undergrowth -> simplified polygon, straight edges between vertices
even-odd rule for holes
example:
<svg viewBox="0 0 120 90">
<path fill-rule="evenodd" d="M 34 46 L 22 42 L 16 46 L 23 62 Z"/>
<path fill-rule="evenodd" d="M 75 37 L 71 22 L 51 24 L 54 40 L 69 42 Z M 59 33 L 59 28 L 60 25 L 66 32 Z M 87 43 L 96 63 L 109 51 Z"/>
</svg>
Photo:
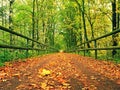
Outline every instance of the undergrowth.
<svg viewBox="0 0 120 90">
<path fill-rule="evenodd" d="M 48 53 L 50 52 L 42 51 L 28 51 L 28 55 L 27 52 L 24 50 L 12 50 L 4 49 L 0 49 L 0 66 L 4 66 L 4 63 L 7 62 L 15 61 L 19 59 L 23 59 L 36 56 L 41 55 Z"/>
</svg>

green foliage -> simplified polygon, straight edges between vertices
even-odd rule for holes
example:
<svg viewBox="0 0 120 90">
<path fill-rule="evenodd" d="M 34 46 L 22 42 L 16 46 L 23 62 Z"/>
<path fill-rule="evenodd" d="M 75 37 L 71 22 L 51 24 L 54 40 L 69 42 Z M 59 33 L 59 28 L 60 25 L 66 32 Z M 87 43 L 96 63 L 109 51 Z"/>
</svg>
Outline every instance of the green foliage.
<svg viewBox="0 0 120 90">
<path fill-rule="evenodd" d="M 74 49 L 75 46 L 80 45 L 84 41 L 85 37 L 84 24 L 82 21 L 83 17 L 82 16 L 83 11 L 85 15 L 86 28 L 87 30 L 86 34 L 89 40 L 100 36 L 112 31 L 112 14 L 111 12 L 112 8 L 111 4 L 111 0 L 49 0 L 49 4 L 47 0 L 35 0 L 35 4 L 34 5 L 33 0 L 15 0 L 14 4 L 12 5 L 13 13 L 11 16 L 12 18 L 14 31 L 18 32 L 26 36 L 34 39 L 38 41 L 39 42 L 55 47 L 57 49 L 61 50 L 65 50 Z M 3 63 L 6 61 L 14 60 L 20 58 L 25 58 L 26 56 L 26 51 L 22 50 L 12 50 L 6 49 L 1 51 L 0 54 L 0 62 Z M 3 8 L 1 3 L 0 10 L 0 15 L 1 19 L 0 20 L 0 24 L 4 23 L 5 25 L 3 26 L 8 27 L 9 27 L 9 1 L 7 1 L 7 2 L 3 0 Z M 108 37 L 99 41 L 97 41 L 98 47 L 108 47 L 112 45 L 112 37 Z M 9 33 L 4 33 L 0 31 L 0 44 L 5 44 L 9 45 L 10 41 Z M 14 45 L 19 46 L 26 47 L 27 45 L 26 40 L 13 35 Z M 29 51 L 29 53 L 28 57 L 30 56 L 34 56 L 40 54 L 48 53 L 50 51 L 42 51 L 38 53 L 37 51 Z M 94 53 L 89 52 L 85 52 L 87 56 L 94 56 Z M 29 42 L 29 47 L 31 47 L 33 42 Z M 92 44 L 90 44 L 91 48 L 95 46 L 93 42 Z M 83 5 L 82 3 L 84 1 L 85 7 L 83 10 Z M 99 54 L 99 57 L 103 57 L 102 54 Z M 120 11 L 117 7 L 117 13 Z M 37 47 L 37 44 L 35 43 L 34 47 Z M 117 55 L 116 58 L 120 58 Z M 81 54 L 84 55 L 83 51 Z M 33 13 L 33 9 L 34 7 L 34 11 Z M 78 4 L 79 2 L 80 6 Z M 111 51 L 108 52 L 111 53 Z M 119 5 L 116 6 L 118 7 Z M 2 21 L 3 18 L 3 23 Z M 112 54 L 107 54 L 110 55 Z"/>
<path fill-rule="evenodd" d="M 0 62 L 0 67 L 5 65 L 4 64 L 4 63 Z"/>
<path fill-rule="evenodd" d="M 12 59 L 12 57 L 11 53 L 7 50 L 2 50 L 2 52 L 0 54 L 0 61 L 3 63 Z"/>
<path fill-rule="evenodd" d="M 0 56 L 0 66 L 3 66 L 5 62 L 16 61 L 14 60 L 22 59 L 30 57 L 33 57 L 38 55 L 42 55 L 48 53 L 47 51 L 30 51 L 28 52 L 28 56 L 26 55 L 27 53 L 25 50 L 13 50 L 1 49 Z"/>
</svg>

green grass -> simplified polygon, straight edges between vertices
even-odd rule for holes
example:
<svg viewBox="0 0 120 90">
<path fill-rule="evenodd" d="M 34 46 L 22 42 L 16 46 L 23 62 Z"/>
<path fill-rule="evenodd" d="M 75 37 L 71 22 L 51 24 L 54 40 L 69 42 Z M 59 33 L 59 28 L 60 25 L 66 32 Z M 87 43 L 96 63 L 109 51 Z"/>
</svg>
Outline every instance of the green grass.
<svg viewBox="0 0 120 90">
<path fill-rule="evenodd" d="M 102 60 L 111 61 L 114 63 L 115 63 L 119 64 L 120 62 L 120 56 L 118 52 L 118 56 L 117 54 L 114 58 L 112 58 L 112 54 L 109 52 L 108 54 L 104 54 L 98 53 L 97 58 L 98 60 Z M 86 52 L 85 55 L 86 56 L 92 57 L 95 58 L 95 57 L 94 53 L 92 53 Z M 79 54 L 77 51 L 76 55 L 77 54 L 84 56 L 84 51 L 80 51 Z"/>
<path fill-rule="evenodd" d="M 39 56 L 50 53 L 52 52 L 44 51 L 38 51 L 40 52 L 33 50 L 35 51 L 29 50 L 28 52 L 28 56 L 26 55 L 26 51 L 24 50 L 12 50 L 4 49 L 0 49 L 0 66 L 4 66 L 4 63 L 7 62 L 15 61 L 19 59 L 23 59 L 24 60 L 26 58 L 38 56 L 41 55 Z"/>
<path fill-rule="evenodd" d="M 0 62 L 0 67 L 5 65 L 4 64 L 4 63 Z"/>
</svg>

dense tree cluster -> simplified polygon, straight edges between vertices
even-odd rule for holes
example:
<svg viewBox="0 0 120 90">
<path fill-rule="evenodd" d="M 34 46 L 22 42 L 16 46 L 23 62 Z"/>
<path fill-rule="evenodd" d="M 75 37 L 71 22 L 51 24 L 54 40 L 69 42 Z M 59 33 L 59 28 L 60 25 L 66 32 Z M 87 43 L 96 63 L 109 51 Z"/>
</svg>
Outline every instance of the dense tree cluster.
<svg viewBox="0 0 120 90">
<path fill-rule="evenodd" d="M 0 3 L 0 25 L 4 26 L 5 27 L 9 27 L 10 29 L 25 35 L 33 39 L 38 41 L 55 47 L 59 49 L 64 49 L 66 50 L 74 47 L 84 42 L 95 38 L 117 29 L 120 27 L 120 0 L 49 0 L 49 3 L 48 0 L 1 0 Z M 10 36 L 4 32 L 0 32 L 0 36 L 0 43 L 4 43 L 17 44 L 23 45 L 24 40 L 22 40 L 17 37 L 15 37 L 11 35 Z M 106 47 L 112 45 L 114 46 L 119 45 L 118 38 L 119 35 L 113 35 L 113 37 L 109 37 L 101 40 L 97 42 L 99 48 L 100 47 Z M 84 47 L 91 48 L 89 47 L 94 47 L 94 43 L 89 43 Z M 36 47 L 37 46 L 33 43 L 30 44 L 34 47 Z M 14 42 L 15 39 L 19 40 L 19 44 L 18 42 Z M 114 51 L 113 49 L 113 54 L 116 53 L 115 49 Z"/>
</svg>

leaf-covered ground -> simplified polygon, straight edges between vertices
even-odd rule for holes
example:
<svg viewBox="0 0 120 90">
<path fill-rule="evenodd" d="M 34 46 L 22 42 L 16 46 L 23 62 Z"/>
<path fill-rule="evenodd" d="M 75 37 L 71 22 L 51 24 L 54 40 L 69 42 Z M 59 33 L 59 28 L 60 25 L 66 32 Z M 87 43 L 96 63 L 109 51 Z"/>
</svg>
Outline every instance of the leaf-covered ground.
<svg viewBox="0 0 120 90">
<path fill-rule="evenodd" d="M 55 53 L 57 54 L 51 54 L 40 57 L 35 58 L 31 58 L 27 59 L 24 61 L 19 61 L 12 63 L 6 63 L 6 66 L 4 67 L 0 67 L 0 90 L 120 90 L 120 66 L 118 65 L 116 65 L 110 62 L 104 61 L 95 60 L 91 58 L 87 57 L 80 56 L 75 54 L 59 53 Z"/>
</svg>

